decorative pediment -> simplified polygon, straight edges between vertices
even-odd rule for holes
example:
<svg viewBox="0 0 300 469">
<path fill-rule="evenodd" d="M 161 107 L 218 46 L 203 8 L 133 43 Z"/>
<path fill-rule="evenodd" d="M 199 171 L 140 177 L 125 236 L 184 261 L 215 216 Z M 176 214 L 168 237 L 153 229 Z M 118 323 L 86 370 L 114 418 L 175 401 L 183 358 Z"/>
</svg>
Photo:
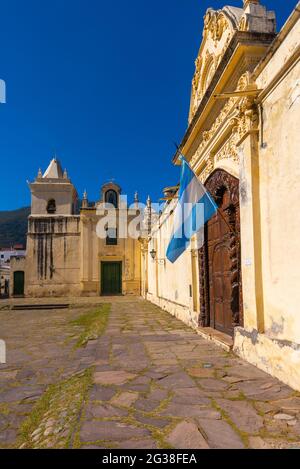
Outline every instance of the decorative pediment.
<svg viewBox="0 0 300 469">
<path fill-rule="evenodd" d="M 189 123 L 195 115 L 197 109 L 214 76 L 218 66 L 227 49 L 230 42 L 236 32 L 260 32 L 275 33 L 275 17 L 274 12 L 268 10 L 257 1 L 251 0 L 244 2 L 244 9 L 235 7 L 226 6 L 220 10 L 208 9 L 204 18 L 203 38 L 195 64 L 195 72 L 192 83 L 192 91 L 190 108 Z"/>
<path fill-rule="evenodd" d="M 227 29 L 230 30 L 232 34 L 238 29 L 238 25 L 240 21 L 241 17 L 243 13 L 243 9 L 239 8 L 230 7 L 226 6 L 221 10 L 214 10 L 210 8 L 208 9 L 204 18 L 204 29 L 203 36 L 211 36 L 215 42 L 219 42 L 221 39 L 223 34 Z"/>
<path fill-rule="evenodd" d="M 192 119 L 204 94 L 207 89 L 224 54 L 234 34 L 238 29 L 239 23 L 243 14 L 243 9 L 230 7 L 225 7 L 221 10 L 216 10 L 208 9 L 204 18 L 204 24 L 203 37 L 198 56 L 195 63 L 196 68 L 192 84 L 192 92 L 190 114 L 190 120 Z"/>
</svg>

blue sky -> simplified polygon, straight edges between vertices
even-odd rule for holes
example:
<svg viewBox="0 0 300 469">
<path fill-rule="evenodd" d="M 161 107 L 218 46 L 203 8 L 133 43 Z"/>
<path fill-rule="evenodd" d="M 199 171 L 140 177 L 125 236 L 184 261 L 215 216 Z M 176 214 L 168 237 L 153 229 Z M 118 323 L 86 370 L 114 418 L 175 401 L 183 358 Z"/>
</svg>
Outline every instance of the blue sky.
<svg viewBox="0 0 300 469">
<path fill-rule="evenodd" d="M 171 161 L 174 151 L 173 141 L 180 141 L 187 126 L 191 81 L 194 71 L 194 63 L 201 40 L 204 13 L 208 6 L 219 8 L 226 4 L 241 6 L 243 0 L 150 0 L 105 0 L 1 0 L 0 55 L 0 78 L 5 80 L 7 87 L 7 104 L 0 106 L 0 210 L 13 209 L 30 204 L 30 198 L 26 180 L 33 180 L 40 166 L 44 171 L 55 151 L 81 195 L 84 189 L 88 190 L 90 200 L 98 199 L 102 183 L 114 177 L 130 198 L 137 189 L 143 201 L 149 193 L 154 201 L 159 198 L 163 187 L 177 182 L 179 175 L 178 169 L 172 166 Z M 263 0 L 265 5 L 276 10 L 279 28 L 283 24 L 296 4 L 296 0 Z"/>
</svg>

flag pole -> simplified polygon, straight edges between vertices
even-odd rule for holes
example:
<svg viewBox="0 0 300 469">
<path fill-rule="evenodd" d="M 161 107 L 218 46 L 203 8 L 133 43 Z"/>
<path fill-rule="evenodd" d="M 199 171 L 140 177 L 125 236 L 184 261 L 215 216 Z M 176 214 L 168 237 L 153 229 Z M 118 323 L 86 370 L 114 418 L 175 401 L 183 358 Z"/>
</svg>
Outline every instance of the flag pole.
<svg viewBox="0 0 300 469">
<path fill-rule="evenodd" d="M 218 206 L 217 208 L 217 212 L 223 220 L 228 227 L 231 233 L 235 234 L 236 236 L 236 231 L 232 228 L 226 219 L 224 215 L 219 208 Z M 195 174 L 189 163 L 181 151 L 178 144 L 175 141 L 174 144 L 176 148 L 179 153 L 185 160 L 187 164 L 193 173 Z M 208 190 L 209 197 L 212 197 L 209 192 Z M 215 201 L 214 202 L 215 204 Z"/>
<path fill-rule="evenodd" d="M 218 207 L 217 212 L 221 217 L 228 227 L 230 229 L 231 233 L 235 234 L 236 236 L 236 231 L 232 228 L 225 218 L 224 215 Z"/>
</svg>

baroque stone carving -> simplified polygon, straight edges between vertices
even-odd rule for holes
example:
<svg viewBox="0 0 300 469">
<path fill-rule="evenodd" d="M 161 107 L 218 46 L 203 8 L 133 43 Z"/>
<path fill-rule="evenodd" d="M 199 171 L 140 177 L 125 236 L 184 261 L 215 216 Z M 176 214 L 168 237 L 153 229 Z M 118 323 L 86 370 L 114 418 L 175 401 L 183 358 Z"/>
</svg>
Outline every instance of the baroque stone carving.
<svg viewBox="0 0 300 469">
<path fill-rule="evenodd" d="M 212 172 L 214 168 L 213 158 L 209 158 L 206 163 L 205 167 L 204 168 L 201 172 L 199 177 L 202 183 L 204 183 L 207 178 Z"/>
<path fill-rule="evenodd" d="M 237 131 L 239 138 L 240 143 L 248 134 L 253 133 L 258 133 L 259 118 L 257 106 L 253 97 L 247 97 L 243 98 L 239 105 L 239 117 Z"/>
<path fill-rule="evenodd" d="M 252 84 L 254 88 L 255 87 L 255 83 L 251 83 L 251 77 L 249 72 L 246 72 L 239 78 L 237 86 L 237 91 L 241 91 L 244 90 L 250 86 Z"/>
<path fill-rule="evenodd" d="M 232 38 L 237 31 L 246 32 L 256 32 L 275 33 L 275 17 L 274 12 L 268 10 L 259 4 L 258 0 L 250 0 L 246 2 L 247 8 L 245 9 L 226 6 L 221 10 L 208 9 L 204 18 L 203 40 L 200 49 L 198 57 L 195 63 L 196 67 L 194 77 L 192 83 L 192 95 L 189 120 L 192 120 L 205 93 L 229 45 Z"/>
<path fill-rule="evenodd" d="M 223 170 L 216 170 L 205 183 L 205 186 L 209 191 L 216 201 L 218 201 L 218 191 L 220 187 L 225 187 L 228 191 L 230 195 L 230 203 L 234 205 L 239 204 L 239 187 L 238 180 L 233 176 Z"/>
<path fill-rule="evenodd" d="M 200 157 L 204 149 L 210 140 L 222 124 L 227 117 L 232 111 L 236 104 L 236 98 L 230 98 L 226 103 L 211 127 L 210 130 L 203 132 L 202 140 L 197 150 L 191 160 L 192 167 Z"/>
<path fill-rule="evenodd" d="M 208 10 L 204 18 L 204 34 L 206 33 L 210 34 L 215 43 L 220 40 L 222 36 L 224 31 L 228 28 L 228 21 L 225 16 L 222 12 L 211 10 L 213 9 L 208 9 Z"/>
<path fill-rule="evenodd" d="M 253 133 L 258 131 L 258 126 L 259 120 L 257 107 L 253 96 L 247 96 L 243 98 L 233 96 L 228 99 L 221 111 L 209 130 L 202 131 L 202 140 L 199 145 L 190 162 L 192 168 L 202 159 L 214 136 L 225 122 L 228 121 L 231 128 L 231 133 L 222 146 L 214 155 L 214 161 L 207 163 L 200 175 L 201 181 L 205 180 L 214 168 L 214 164 L 223 159 L 230 159 L 235 163 L 239 163 L 239 155 L 237 147 L 241 142 L 249 133 Z M 240 77 L 237 86 L 236 91 L 240 91 L 255 90 L 255 86 L 248 71 Z M 206 159 L 212 157 L 211 153 Z"/>
<path fill-rule="evenodd" d="M 239 30 L 242 31 L 248 31 L 249 29 L 249 24 L 248 17 L 249 16 L 245 15 L 241 18 L 239 25 Z"/>
<path fill-rule="evenodd" d="M 239 162 L 239 158 L 237 149 L 236 144 L 236 134 L 233 134 L 226 142 L 220 150 L 216 153 L 215 157 L 215 161 L 217 162 L 223 159 L 231 159 L 235 162 L 237 163 Z"/>
<path fill-rule="evenodd" d="M 202 60 L 201 57 L 197 57 L 196 61 L 195 62 L 195 72 L 192 83 L 192 98 L 194 99 L 196 95 L 197 90 L 199 85 L 200 73 L 202 64 Z"/>
<path fill-rule="evenodd" d="M 241 325 L 243 321 L 242 294 L 241 282 L 240 253 L 240 225 L 239 202 L 239 181 L 224 170 L 217 170 L 210 175 L 205 185 L 217 203 L 218 203 L 220 189 L 225 188 L 228 192 L 230 196 L 228 206 L 225 212 L 226 220 L 232 231 L 228 233 L 228 237 L 227 241 L 230 255 L 230 264 L 231 300 L 232 322 L 233 327 Z M 199 324 L 202 327 L 206 327 L 211 326 L 209 288 L 209 277 L 208 238 L 207 223 L 204 232 L 204 243 L 199 252 L 200 311 Z"/>
<path fill-rule="evenodd" d="M 214 75 L 221 60 L 226 51 L 235 29 L 237 29 L 237 25 L 233 24 L 230 14 L 226 10 L 216 10 L 208 9 L 204 19 L 203 41 L 200 50 L 199 54 L 195 62 L 195 73 L 192 82 L 192 94 L 190 114 L 190 121 L 194 116 L 199 104 Z"/>
</svg>

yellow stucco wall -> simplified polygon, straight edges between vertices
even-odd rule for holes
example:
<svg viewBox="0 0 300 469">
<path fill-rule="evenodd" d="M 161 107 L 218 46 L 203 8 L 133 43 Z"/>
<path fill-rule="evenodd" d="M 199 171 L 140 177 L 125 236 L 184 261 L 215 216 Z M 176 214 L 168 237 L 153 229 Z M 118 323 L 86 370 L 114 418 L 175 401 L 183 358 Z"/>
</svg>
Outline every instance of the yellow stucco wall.
<svg viewBox="0 0 300 469">
<path fill-rule="evenodd" d="M 122 293 L 140 295 L 141 289 L 141 249 L 139 241 L 130 237 L 125 239 L 119 238 L 116 246 L 107 245 L 106 240 L 98 237 L 97 232 L 97 224 L 101 218 L 94 210 L 83 210 L 80 216 L 30 216 L 29 221 L 29 230 L 27 238 L 27 247 L 25 281 L 25 295 L 30 297 L 57 296 L 101 295 L 101 262 L 118 261 L 122 262 Z"/>
<path fill-rule="evenodd" d="M 26 271 L 25 272 L 25 295 L 30 297 L 65 296 L 78 295 L 80 290 L 79 278 L 80 266 L 79 249 L 80 243 L 79 216 L 52 217 L 47 216 L 43 217 L 31 217 L 29 220 L 29 232 L 27 238 Z"/>
<path fill-rule="evenodd" d="M 299 157 L 300 139 L 299 127 L 300 115 L 300 70 L 299 57 L 300 23 L 299 18 L 294 14 L 284 27 L 265 61 L 259 65 L 256 75 L 257 88 L 263 90 L 259 102 L 261 113 L 258 152 L 258 182 L 259 204 L 253 209 L 259 212 L 260 226 L 259 238 L 261 265 L 254 268 L 260 269 L 261 284 L 256 286 L 255 293 L 262 300 L 255 316 L 245 314 L 245 329 L 237 328 L 235 338 L 235 351 L 244 358 L 300 391 L 300 316 L 299 312 L 300 296 L 300 252 L 299 248 L 300 230 L 300 219 L 298 205 L 300 194 L 300 161 Z M 243 277 L 244 289 L 249 292 L 254 286 Z M 261 316 L 260 329 L 254 325 Z"/>
<path fill-rule="evenodd" d="M 299 60 L 300 26 L 299 13 L 296 8 L 276 39 L 272 36 L 269 43 L 248 43 L 231 50 L 221 75 L 217 69 L 208 76 L 214 87 L 201 94 L 199 86 L 205 78 L 207 57 L 201 56 L 202 46 L 196 64 L 191 103 L 190 126 L 181 144 L 181 150 L 203 183 L 215 169 L 221 168 L 239 178 L 240 194 L 241 266 L 242 276 L 244 325 L 235 328 L 234 351 L 245 359 L 300 391 L 300 266 L 300 219 L 298 205 L 300 194 L 300 161 L 299 157 L 300 139 L 299 125 L 300 115 L 300 67 Z M 172 216 L 163 224 L 163 214 L 158 225 L 153 229 L 148 247 L 148 256 L 143 273 L 147 270 L 147 297 L 190 325 L 196 328 L 199 314 L 199 277 L 196 254 L 189 248 L 173 266 L 165 258 L 167 242 L 171 235 Z M 217 49 L 222 42 L 209 32 L 211 18 L 208 14 L 202 42 L 214 40 L 216 64 L 221 63 L 224 51 Z M 222 14 L 211 12 L 217 20 L 223 21 Z M 149 254 L 153 248 L 157 254 L 154 262 Z M 193 285 L 193 299 L 189 295 L 189 285 Z M 153 240 L 153 234 L 158 228 L 158 238 Z M 213 93 L 218 93 L 219 100 L 213 98 Z M 228 91 L 228 96 L 219 94 Z"/>
<path fill-rule="evenodd" d="M 130 237 L 126 238 L 118 238 L 117 245 L 106 245 L 106 240 L 102 239 L 97 236 L 97 224 L 102 216 L 96 215 L 96 210 L 81 211 L 81 220 L 80 227 L 81 237 L 79 254 L 80 260 L 80 286 L 81 294 L 86 295 L 101 295 L 101 262 L 122 262 L 122 293 L 140 295 L 141 289 L 141 251 L 140 242 L 136 239 Z M 129 223 L 133 217 L 129 217 L 128 222 Z"/>
<path fill-rule="evenodd" d="M 300 63 L 298 62 L 289 72 L 282 81 L 278 83 L 263 102 L 263 148 L 260 148 L 260 199 L 262 223 L 262 268 L 264 299 L 265 333 L 272 337 L 300 343 L 300 316 L 299 312 L 300 298 L 300 251 L 299 247 L 300 233 L 300 221 L 298 201 L 300 200 L 300 160 L 299 156 L 300 142 Z M 270 79 L 277 71 L 275 65 L 280 61 L 275 61 L 272 68 L 269 65 L 267 72 Z M 277 55 L 286 56 L 290 53 L 284 42 Z M 297 28 L 300 34 L 300 21 Z M 299 38 L 299 34 L 294 30 L 295 35 Z M 262 77 L 258 77 L 259 86 Z"/>
</svg>

